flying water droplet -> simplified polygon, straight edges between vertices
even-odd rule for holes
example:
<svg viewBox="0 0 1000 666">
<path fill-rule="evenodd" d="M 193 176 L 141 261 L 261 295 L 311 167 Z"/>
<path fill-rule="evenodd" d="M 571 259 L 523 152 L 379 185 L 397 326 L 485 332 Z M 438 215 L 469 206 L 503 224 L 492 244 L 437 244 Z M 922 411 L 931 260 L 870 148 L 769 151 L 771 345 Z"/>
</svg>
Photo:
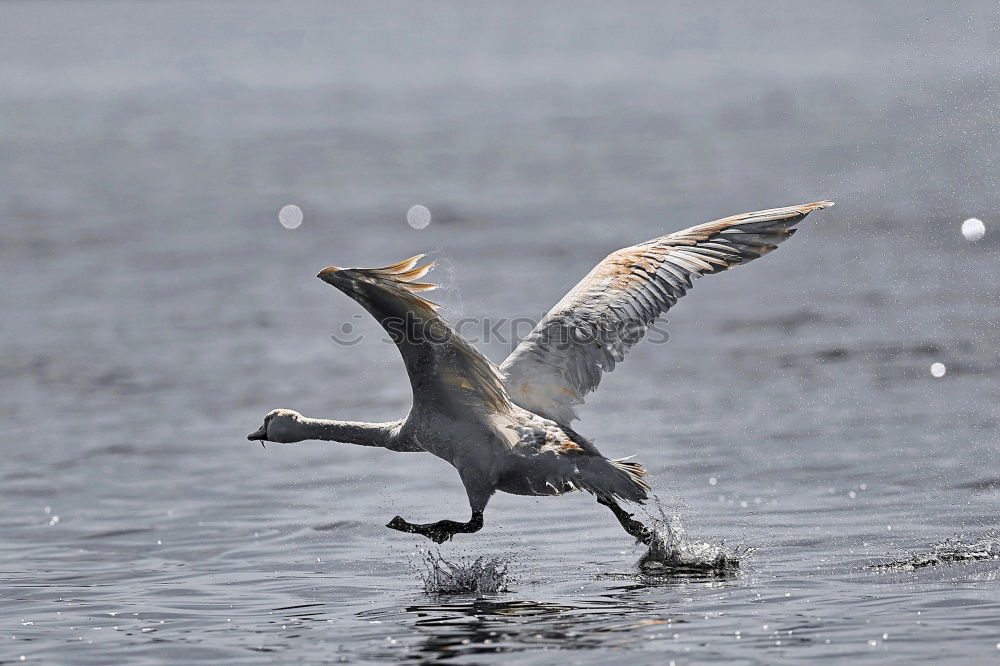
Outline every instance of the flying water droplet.
<svg viewBox="0 0 1000 666">
<path fill-rule="evenodd" d="M 933 377 L 937 378 L 941 378 L 946 374 L 947 370 L 946 366 L 940 362 L 936 362 L 931 365 L 930 370 Z"/>
</svg>

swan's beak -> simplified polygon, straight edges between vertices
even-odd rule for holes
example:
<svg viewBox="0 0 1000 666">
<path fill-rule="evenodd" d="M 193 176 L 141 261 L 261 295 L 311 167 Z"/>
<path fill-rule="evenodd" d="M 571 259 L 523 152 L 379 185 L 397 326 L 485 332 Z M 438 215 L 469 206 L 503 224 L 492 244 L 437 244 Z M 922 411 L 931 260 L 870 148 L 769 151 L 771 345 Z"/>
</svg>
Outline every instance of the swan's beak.
<svg viewBox="0 0 1000 666">
<path fill-rule="evenodd" d="M 336 274 L 343 270 L 341 267 L 335 266 L 332 266 L 325 268 L 317 274 L 317 277 L 327 283 L 332 284 Z"/>
<path fill-rule="evenodd" d="M 247 439 L 251 441 L 264 441 L 266 437 L 266 425 L 262 425 L 258 430 L 248 435 Z"/>
</svg>

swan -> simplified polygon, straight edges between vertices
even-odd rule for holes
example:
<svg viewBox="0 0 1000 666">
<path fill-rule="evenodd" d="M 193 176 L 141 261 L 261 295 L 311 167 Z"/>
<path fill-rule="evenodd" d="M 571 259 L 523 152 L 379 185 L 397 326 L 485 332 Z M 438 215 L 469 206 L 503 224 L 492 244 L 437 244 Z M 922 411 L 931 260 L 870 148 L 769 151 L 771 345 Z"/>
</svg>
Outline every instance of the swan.
<svg viewBox="0 0 1000 666">
<path fill-rule="evenodd" d="M 609 508 L 627 533 L 646 544 L 652 533 L 621 506 L 618 501 L 644 503 L 650 489 L 642 464 L 628 459 L 605 457 L 593 443 L 571 427 L 585 398 L 643 336 L 648 326 L 691 289 L 694 278 L 726 270 L 764 255 L 797 231 L 793 227 L 811 212 L 833 206 L 833 201 L 818 202 L 740 214 L 692 227 L 611 253 L 577 284 L 520 343 L 498 368 L 438 315 L 438 305 L 420 295 L 437 285 L 419 281 L 434 264 L 418 265 L 424 254 L 381 268 L 324 268 L 317 277 L 351 297 L 379 321 L 400 350 L 412 389 L 412 407 L 405 418 L 383 424 L 308 418 L 290 409 L 272 410 L 248 440 L 288 443 L 317 439 L 379 447 L 399 452 L 429 452 L 455 466 L 466 491 L 472 514 L 468 522 L 446 520 L 416 525 L 396 515 L 386 526 L 392 529 L 422 535 L 440 544 L 460 533 L 475 533 L 483 527 L 485 506 L 496 491 L 529 496 L 553 496 L 581 490 L 593 494 L 599 503 Z"/>
</svg>

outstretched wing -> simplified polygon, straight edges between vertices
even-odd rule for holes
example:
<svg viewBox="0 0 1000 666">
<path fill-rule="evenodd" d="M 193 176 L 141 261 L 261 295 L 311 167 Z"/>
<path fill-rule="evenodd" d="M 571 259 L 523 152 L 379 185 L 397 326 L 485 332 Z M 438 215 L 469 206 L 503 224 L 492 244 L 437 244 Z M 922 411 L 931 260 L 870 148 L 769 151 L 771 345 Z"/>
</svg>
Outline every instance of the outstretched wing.
<svg viewBox="0 0 1000 666">
<path fill-rule="evenodd" d="M 521 342 L 501 366 L 510 397 L 515 404 L 566 425 L 577 417 L 573 407 L 584 402 L 585 395 L 597 388 L 603 373 L 612 371 L 631 346 L 642 338 L 648 325 L 668 309 L 691 288 L 693 279 L 722 271 L 762 256 L 794 233 L 793 226 L 812 211 L 833 206 L 829 200 L 814 203 L 740 214 L 700 225 L 611 253 L 563 298 Z"/>
<path fill-rule="evenodd" d="M 465 416 L 470 407 L 488 413 L 509 412 L 510 404 L 499 370 L 437 314 L 438 305 L 422 297 L 421 293 L 436 288 L 433 284 L 417 282 L 433 266 L 433 262 L 418 267 L 422 254 L 400 262 L 380 268 L 350 268 L 328 267 L 317 276 L 354 299 L 376 318 L 399 348 L 410 379 L 415 405 L 426 405 Z"/>
</svg>

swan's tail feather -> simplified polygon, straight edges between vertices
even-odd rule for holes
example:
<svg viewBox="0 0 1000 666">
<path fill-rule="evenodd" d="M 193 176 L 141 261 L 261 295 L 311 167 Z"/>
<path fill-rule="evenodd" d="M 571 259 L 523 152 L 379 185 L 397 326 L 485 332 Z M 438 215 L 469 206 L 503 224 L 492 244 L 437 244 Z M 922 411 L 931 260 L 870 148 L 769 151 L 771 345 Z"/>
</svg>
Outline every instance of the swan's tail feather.
<svg viewBox="0 0 1000 666">
<path fill-rule="evenodd" d="M 626 459 L 608 459 L 601 457 L 593 457 L 585 464 L 579 464 L 581 483 L 581 487 L 595 495 L 641 503 L 647 499 L 650 487 L 645 478 L 647 474 L 642 464 Z"/>
</svg>

